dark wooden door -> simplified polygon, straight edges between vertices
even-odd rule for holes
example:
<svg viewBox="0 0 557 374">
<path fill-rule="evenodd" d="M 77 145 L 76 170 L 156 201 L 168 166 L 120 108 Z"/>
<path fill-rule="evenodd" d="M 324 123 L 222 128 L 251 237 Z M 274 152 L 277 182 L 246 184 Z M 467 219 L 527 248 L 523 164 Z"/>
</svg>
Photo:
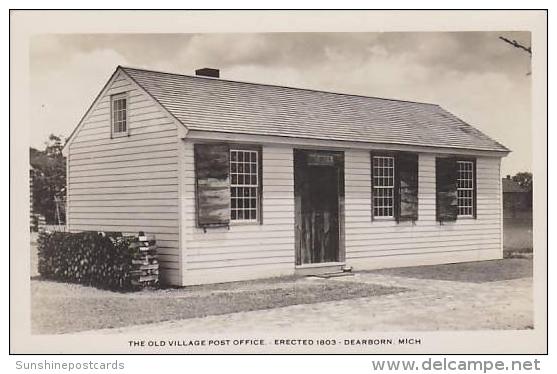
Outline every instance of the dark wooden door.
<svg viewBox="0 0 557 374">
<path fill-rule="evenodd" d="M 334 262 L 339 261 L 339 238 L 340 234 L 339 215 L 339 169 L 334 166 L 309 166 L 305 165 L 297 172 L 297 183 L 298 223 L 298 256 L 297 260 L 298 264 L 308 264 Z"/>
</svg>

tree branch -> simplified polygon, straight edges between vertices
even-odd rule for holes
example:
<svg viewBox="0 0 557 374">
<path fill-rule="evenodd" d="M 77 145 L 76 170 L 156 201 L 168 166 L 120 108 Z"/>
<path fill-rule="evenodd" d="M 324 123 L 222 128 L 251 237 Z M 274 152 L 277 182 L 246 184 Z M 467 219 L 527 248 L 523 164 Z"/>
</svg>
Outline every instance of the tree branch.
<svg viewBox="0 0 557 374">
<path fill-rule="evenodd" d="M 532 51 L 531 47 L 527 47 L 521 44 L 515 40 L 510 40 L 504 37 L 500 36 L 498 38 L 513 46 L 516 48 L 522 49 L 523 50 L 527 52 L 531 55 L 532 55 Z"/>
</svg>

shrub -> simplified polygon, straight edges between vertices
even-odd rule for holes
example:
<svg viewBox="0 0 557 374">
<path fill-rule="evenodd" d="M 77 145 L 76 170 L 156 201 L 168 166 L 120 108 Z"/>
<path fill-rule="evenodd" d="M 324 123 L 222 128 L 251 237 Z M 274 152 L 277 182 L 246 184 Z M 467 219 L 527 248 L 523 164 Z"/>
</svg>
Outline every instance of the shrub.
<svg viewBox="0 0 557 374">
<path fill-rule="evenodd" d="M 38 270 L 42 277 L 49 279 L 82 284 L 103 288 L 124 290 L 135 288 L 131 281 L 132 262 L 136 249 L 129 244 L 137 241 L 137 237 L 129 236 L 123 236 L 118 233 L 108 233 L 86 232 L 75 233 L 61 232 L 40 232 L 38 240 L 38 255 L 39 259 Z"/>
</svg>

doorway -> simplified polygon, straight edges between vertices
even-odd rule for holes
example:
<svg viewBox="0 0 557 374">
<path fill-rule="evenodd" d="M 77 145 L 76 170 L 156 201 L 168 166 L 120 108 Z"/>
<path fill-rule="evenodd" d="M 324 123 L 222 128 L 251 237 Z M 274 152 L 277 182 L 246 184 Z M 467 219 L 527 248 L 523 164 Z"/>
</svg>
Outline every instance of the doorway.
<svg viewBox="0 0 557 374">
<path fill-rule="evenodd" d="M 294 150 L 294 166 L 295 170 L 294 181 L 295 191 L 296 265 L 300 266 L 314 264 L 338 263 L 344 260 L 344 237 L 343 233 L 344 225 L 344 159 L 343 152 L 303 150 Z"/>
</svg>

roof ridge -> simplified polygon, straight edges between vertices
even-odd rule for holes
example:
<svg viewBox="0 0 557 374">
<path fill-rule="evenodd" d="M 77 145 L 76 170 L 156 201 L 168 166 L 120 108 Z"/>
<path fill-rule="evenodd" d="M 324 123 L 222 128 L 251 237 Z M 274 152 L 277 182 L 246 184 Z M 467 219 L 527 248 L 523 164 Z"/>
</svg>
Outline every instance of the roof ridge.
<svg viewBox="0 0 557 374">
<path fill-rule="evenodd" d="M 362 137 L 363 141 L 370 143 L 395 143 L 412 141 L 424 145 L 432 142 L 439 147 L 482 149 L 508 153 L 510 150 L 480 130 L 438 105 L 399 100 L 259 83 L 236 81 L 137 68 L 118 65 L 117 69 L 134 81 L 157 101 L 180 122 L 191 130 L 284 136 L 305 137 L 319 139 L 315 135 L 323 133 L 326 139 L 347 140 Z M 249 120 L 238 121 L 233 113 L 249 109 L 255 104 L 259 109 L 283 106 L 283 110 L 270 108 L 261 112 L 250 112 Z M 220 115 L 218 123 L 208 126 L 206 107 L 208 101 L 215 104 L 211 115 Z M 186 95 L 178 87 L 191 87 L 199 90 L 199 95 Z M 311 105 L 319 105 L 333 110 L 313 110 Z M 269 91 L 269 96 L 260 94 Z"/>
<path fill-rule="evenodd" d="M 432 103 L 415 101 L 371 96 L 337 92 L 307 88 L 297 87 L 282 85 L 277 85 L 266 83 L 260 83 L 227 79 L 206 77 L 162 71 L 118 65 L 117 68 L 121 68 L 125 70 L 133 70 L 177 76 L 199 79 L 219 81 L 244 84 L 249 85 L 265 86 L 283 88 L 297 90 L 307 91 L 330 94 L 345 96 L 357 97 L 381 100 L 416 104 L 440 107 L 438 104 Z"/>
</svg>

